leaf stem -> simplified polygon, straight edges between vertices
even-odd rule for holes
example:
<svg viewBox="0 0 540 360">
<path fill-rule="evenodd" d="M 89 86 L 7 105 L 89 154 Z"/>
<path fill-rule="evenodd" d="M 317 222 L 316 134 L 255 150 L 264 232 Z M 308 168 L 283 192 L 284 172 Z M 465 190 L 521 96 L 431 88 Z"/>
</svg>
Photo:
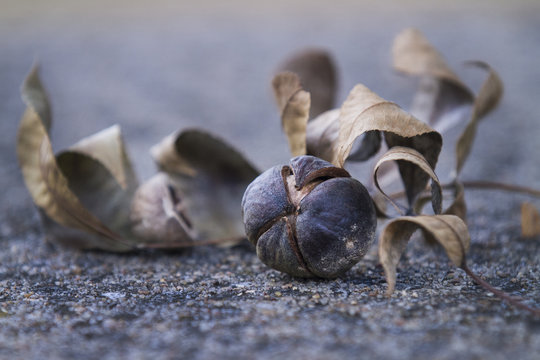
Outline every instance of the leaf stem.
<svg viewBox="0 0 540 360">
<path fill-rule="evenodd" d="M 535 189 L 528 187 L 517 185 L 489 181 L 477 180 L 471 181 L 463 181 L 462 183 L 465 188 L 478 189 L 487 189 L 500 190 L 512 192 L 521 193 L 533 196 L 540 197 L 540 190 Z M 453 188 L 456 186 L 453 184 L 447 184 L 442 187 L 449 188 Z"/>
<path fill-rule="evenodd" d="M 469 181 L 461 181 L 461 183 L 466 189 L 487 190 L 498 190 L 511 192 L 524 194 L 533 196 L 540 197 L 540 190 L 528 187 L 498 182 L 479 180 L 473 180 Z M 405 191 L 399 191 L 389 195 L 390 198 L 399 198 L 405 195 Z M 455 182 L 441 185 L 443 189 L 454 189 L 456 186 Z"/>
<path fill-rule="evenodd" d="M 476 283 L 497 296 L 504 301 L 516 307 L 529 312 L 536 316 L 540 317 L 540 309 L 533 308 L 523 303 L 521 297 L 514 297 L 507 293 L 494 287 L 479 276 L 472 272 L 465 262 L 461 267 Z"/>
</svg>

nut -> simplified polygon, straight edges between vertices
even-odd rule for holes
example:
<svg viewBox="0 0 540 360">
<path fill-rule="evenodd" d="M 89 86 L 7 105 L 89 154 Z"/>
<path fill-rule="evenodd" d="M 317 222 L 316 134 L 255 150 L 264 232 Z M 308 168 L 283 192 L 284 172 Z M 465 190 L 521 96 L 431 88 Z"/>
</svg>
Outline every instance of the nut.
<svg viewBox="0 0 540 360">
<path fill-rule="evenodd" d="M 242 214 L 247 236 L 250 242 L 256 246 L 257 255 L 267 265 L 277 270 L 299 277 L 311 277 L 334 278 L 346 272 L 363 257 L 374 240 L 376 225 L 376 215 L 374 205 L 368 192 L 360 182 L 352 178 L 346 170 L 334 166 L 330 163 L 312 156 L 300 156 L 292 159 L 289 166 L 276 166 L 264 172 L 248 186 L 242 200 Z"/>
</svg>

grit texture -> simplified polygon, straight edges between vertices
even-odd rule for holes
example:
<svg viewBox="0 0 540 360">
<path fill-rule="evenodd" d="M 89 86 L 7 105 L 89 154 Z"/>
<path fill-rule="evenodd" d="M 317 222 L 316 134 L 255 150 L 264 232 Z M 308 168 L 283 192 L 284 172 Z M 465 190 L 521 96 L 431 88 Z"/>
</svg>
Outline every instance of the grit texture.
<svg viewBox="0 0 540 360">
<path fill-rule="evenodd" d="M 202 1 L 192 4 L 166 0 L 153 3 L 96 1 L 84 5 L 64 0 L 40 2 L 2 0 L 0 15 L 0 186 L 3 190 L 0 211 L 0 358 L 11 359 L 214 359 L 257 359 L 286 358 L 335 359 L 358 358 L 381 359 L 537 359 L 540 352 L 540 320 L 501 302 L 451 265 L 441 250 L 426 247 L 421 241 L 412 241 L 399 264 L 396 293 L 385 298 L 386 283 L 374 247 L 360 263 L 336 280 L 300 280 L 270 269 L 260 262 L 249 243 L 226 249 L 205 247 L 178 252 L 150 251 L 123 255 L 63 249 L 46 243 L 36 211 L 22 181 L 14 152 L 17 125 L 24 108 L 19 95 L 19 86 L 35 59 L 41 64 L 42 78 L 53 102 L 53 148 L 59 151 L 80 139 L 115 123 L 121 124 L 129 152 L 142 181 L 156 171 L 147 150 L 169 133 L 182 128 L 202 127 L 231 142 L 262 170 L 288 161 L 287 146 L 270 90 L 270 79 L 279 62 L 293 51 L 309 46 L 322 47 L 331 51 L 339 67 L 339 103 L 356 83 L 362 82 L 383 97 L 408 108 L 416 82 L 391 72 L 390 49 L 393 37 L 406 26 L 417 26 L 459 72 L 474 82 L 481 76 L 460 69 L 461 61 L 476 59 L 487 61 L 499 72 L 506 86 L 502 105 L 481 124 L 471 158 L 463 170 L 463 179 L 488 179 L 540 188 L 538 94 L 540 90 L 540 3 L 533 1 L 386 2 L 354 1 L 335 2 L 279 1 L 265 4 L 242 0 L 226 2 Z M 540 238 L 521 238 L 519 212 L 521 202 L 527 200 L 540 207 L 538 200 L 511 194 L 469 190 L 467 196 L 472 243 L 468 259 L 470 268 L 496 287 L 524 298 L 528 305 L 540 307 Z M 443 179 L 453 164 L 450 149 L 440 158 L 439 174 Z M 457 134 L 445 133 L 445 144 L 452 144 Z M 350 171 L 363 182 L 367 175 L 354 168 Z"/>
</svg>

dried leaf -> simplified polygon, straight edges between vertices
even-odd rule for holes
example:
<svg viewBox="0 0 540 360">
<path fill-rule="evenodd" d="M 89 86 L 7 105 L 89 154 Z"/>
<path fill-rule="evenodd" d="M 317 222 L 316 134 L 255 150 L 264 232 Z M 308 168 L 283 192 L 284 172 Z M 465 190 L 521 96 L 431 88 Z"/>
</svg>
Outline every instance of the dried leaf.
<svg viewBox="0 0 540 360">
<path fill-rule="evenodd" d="M 482 62 L 470 62 L 469 64 L 483 69 L 487 71 L 488 75 L 475 99 L 471 118 L 469 122 L 459 138 L 456 147 L 456 178 L 459 174 L 471 150 L 473 142 L 475 137 L 478 124 L 482 118 L 486 116 L 490 112 L 497 106 L 503 94 L 503 85 L 501 80 L 497 73 L 487 64 Z"/>
<path fill-rule="evenodd" d="M 422 77 L 419 89 L 415 97 L 411 113 L 430 124 L 439 131 L 443 131 L 459 122 L 465 115 L 465 108 L 472 104 L 472 115 L 466 127 L 458 140 L 456 147 L 456 165 L 455 176 L 458 176 L 470 152 L 479 120 L 496 107 L 502 96 L 503 90 L 503 85 L 497 74 L 488 64 L 477 61 L 467 63 L 488 71 L 488 76 L 476 98 L 469 89 L 450 68 L 446 63 L 441 55 L 427 40 L 420 31 L 413 29 L 406 29 L 399 34 L 394 41 L 393 52 L 394 68 L 398 71 L 408 74 Z"/>
<path fill-rule="evenodd" d="M 169 177 L 164 173 L 158 173 L 138 188 L 133 199 L 131 213 L 131 218 L 133 226 L 133 233 L 140 238 L 153 243 L 162 242 L 171 244 L 178 243 L 191 243 L 196 236 L 196 232 L 193 228 L 186 211 L 184 202 L 176 193 L 169 181 Z"/>
<path fill-rule="evenodd" d="M 80 141 L 70 147 L 67 152 L 72 152 L 84 155 L 93 159 L 102 164 L 112 175 L 123 189 L 132 188 L 136 187 L 138 182 L 125 148 L 124 142 L 122 138 L 120 127 L 118 125 L 114 125 L 95 134 L 80 140 Z"/>
<path fill-rule="evenodd" d="M 281 113 L 282 125 L 285 132 L 288 138 L 290 149 L 292 156 L 297 156 L 306 154 L 306 129 L 309 116 L 310 106 L 310 94 L 302 89 L 298 75 L 288 72 L 283 72 L 275 76 L 272 83 L 276 100 Z"/>
<path fill-rule="evenodd" d="M 459 217 L 452 215 L 435 215 L 432 216 L 401 217 L 389 222 L 379 238 L 379 255 L 380 261 L 384 269 L 388 287 L 387 294 L 390 295 L 394 291 L 396 280 L 396 268 L 400 258 L 405 249 L 408 242 L 413 233 L 420 228 L 425 237 L 440 244 L 445 250 L 447 255 L 454 264 L 459 267 L 466 267 L 466 254 L 469 248 L 470 238 L 466 224 Z"/>
<path fill-rule="evenodd" d="M 439 132 L 443 133 L 460 124 L 467 116 L 473 101 L 473 97 L 468 89 L 458 87 L 454 84 L 444 80 L 428 77 L 421 77 L 418 88 L 414 96 L 412 104 L 409 110 L 412 115 L 427 123 Z"/>
<path fill-rule="evenodd" d="M 150 150 L 151 155 L 153 159 L 158 165 L 162 171 L 169 173 L 186 174 L 184 175 L 195 176 L 197 172 L 192 168 L 191 168 L 187 162 L 179 156 L 176 150 L 175 143 L 181 132 L 176 132 L 165 137 L 160 143 L 153 146 Z"/>
<path fill-rule="evenodd" d="M 465 199 L 465 193 L 463 184 L 459 182 L 455 182 L 454 185 L 455 186 L 454 191 L 454 199 L 452 203 L 444 212 L 444 214 L 455 215 L 462 219 L 465 223 L 466 221 L 467 213 L 467 209 Z"/>
<path fill-rule="evenodd" d="M 159 159 L 158 163 L 169 176 L 169 184 L 173 187 L 175 195 L 186 211 L 185 215 L 192 227 L 198 234 L 198 239 L 204 240 L 222 238 L 241 238 L 245 236 L 240 209 L 241 199 L 248 184 L 258 175 L 258 171 L 238 152 L 222 141 L 205 132 L 198 130 L 187 130 L 177 135 L 174 143 L 165 138 L 166 144 L 174 147 L 177 157 L 162 157 L 160 152 L 156 151 L 154 155 Z M 178 159 L 190 170 L 186 172 L 169 172 L 168 169 L 178 168 L 169 162 Z M 162 145 L 154 148 L 170 154 L 172 150 Z"/>
<path fill-rule="evenodd" d="M 425 124 L 411 116 L 396 105 L 381 98 L 362 85 L 357 85 L 351 92 L 341 108 L 340 119 L 340 129 L 338 143 L 334 145 L 335 153 L 333 162 L 342 167 L 350 152 L 356 139 L 360 136 L 369 132 L 380 131 L 384 132 L 386 142 L 389 148 L 396 146 L 408 147 L 416 150 L 423 156 L 431 168 L 434 169 L 442 146 L 442 136 Z M 425 187 L 430 177 L 423 170 L 408 162 L 401 162 L 397 164 L 404 183 L 409 204 L 413 204 L 416 197 Z"/>
<path fill-rule="evenodd" d="M 326 112 L 311 121 L 307 125 L 307 154 L 316 156 L 330 162 L 333 160 L 334 152 L 333 148 L 338 141 L 339 133 L 339 121 L 340 109 L 334 109 Z M 375 131 L 371 131 L 360 136 L 356 141 L 346 161 L 366 161 L 379 151 L 381 144 L 381 136 L 379 132 Z"/>
<path fill-rule="evenodd" d="M 537 209 L 534 205 L 530 203 L 524 202 L 521 207 L 521 217 L 522 237 L 532 237 L 540 235 L 540 214 Z"/>
<path fill-rule="evenodd" d="M 105 225 L 119 234 L 130 243 L 134 244 L 139 241 L 131 232 L 130 210 L 131 202 L 138 184 L 137 180 L 128 157 L 121 134 L 120 127 L 116 125 L 83 139 L 68 149 L 57 155 L 57 162 L 60 170 L 66 178 L 70 189 L 84 206 Z"/>
<path fill-rule="evenodd" d="M 307 131 L 306 137 L 307 145 L 307 154 L 315 156 L 330 162 L 333 160 L 333 146 L 337 141 L 339 134 L 339 120 L 340 109 L 334 109 L 323 113 L 314 119 L 308 122 L 306 131 Z"/>
<path fill-rule="evenodd" d="M 465 88 L 467 88 L 448 66 L 442 56 L 427 40 L 419 30 L 412 28 L 408 28 L 399 33 L 395 38 L 392 50 L 394 67 L 397 70 L 412 75 L 427 75 L 449 81 Z"/>
<path fill-rule="evenodd" d="M 49 132 L 51 125 L 51 110 L 48 96 L 39 76 L 39 69 L 38 65 L 34 65 L 22 84 L 21 92 L 23 100 L 27 107 L 32 107 L 38 114 L 47 133 Z"/>
<path fill-rule="evenodd" d="M 449 67 L 442 56 L 427 40 L 419 30 L 408 28 L 399 33 L 395 39 L 392 50 L 394 67 L 397 71 L 407 74 L 421 77 L 419 86 L 414 98 L 410 113 L 419 119 L 433 126 L 437 131 L 442 132 L 455 125 L 464 117 L 466 109 L 473 103 L 473 95 L 469 89 Z"/>
<path fill-rule="evenodd" d="M 294 73 L 298 75 L 302 88 L 311 94 L 311 99 L 310 118 L 314 118 L 334 107 L 337 87 L 337 73 L 335 64 L 330 54 L 326 51 L 318 49 L 308 49 L 295 54 L 286 60 L 280 67 L 280 72 L 286 71 Z"/>
<path fill-rule="evenodd" d="M 399 166 L 400 163 L 407 162 L 413 164 L 430 177 L 432 181 L 431 184 L 431 188 L 432 192 L 431 199 L 433 210 L 435 214 L 440 214 L 442 210 L 442 190 L 441 185 L 437 176 L 434 172 L 430 165 L 420 153 L 413 149 L 404 147 L 397 146 L 390 149 L 379 159 L 374 168 L 373 175 L 374 183 L 377 188 L 386 198 L 389 201 L 399 210 L 398 206 L 380 187 L 377 174 L 379 169 L 382 164 L 388 161 L 397 161 Z M 416 198 L 409 202 L 409 212 L 413 208 Z"/>
<path fill-rule="evenodd" d="M 17 152 L 21 168 L 26 185 L 35 203 L 47 217 L 61 225 L 83 231 L 91 234 L 92 240 L 74 238 L 70 241 L 72 246 L 99 248 L 111 250 L 126 250 L 130 247 L 121 236 L 103 224 L 91 213 L 86 209 L 69 187 L 67 178 L 62 173 L 54 156 L 46 128 L 38 114 L 30 103 L 21 120 L 17 141 Z M 45 224 L 50 223 L 44 220 Z"/>
</svg>

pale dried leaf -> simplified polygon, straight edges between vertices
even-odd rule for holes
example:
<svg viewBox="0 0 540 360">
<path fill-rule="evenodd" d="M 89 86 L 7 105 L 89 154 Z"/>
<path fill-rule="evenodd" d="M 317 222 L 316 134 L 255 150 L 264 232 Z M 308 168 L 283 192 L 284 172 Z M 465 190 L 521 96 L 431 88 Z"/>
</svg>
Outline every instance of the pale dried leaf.
<svg viewBox="0 0 540 360">
<path fill-rule="evenodd" d="M 389 222 L 381 234 L 379 241 L 379 259 L 384 269 L 388 287 L 387 294 L 390 295 L 394 290 L 396 282 L 396 269 L 400 258 L 411 236 L 416 230 L 420 229 L 425 237 L 435 241 L 442 246 L 450 259 L 456 266 L 461 267 L 466 266 L 466 254 L 469 248 L 470 242 L 470 236 L 466 225 L 459 217 L 452 215 L 435 215 L 431 216 L 400 217 Z"/>
<path fill-rule="evenodd" d="M 169 177 L 169 182 L 185 210 L 193 229 L 197 232 L 199 240 L 205 240 L 223 238 L 240 238 L 244 236 L 244 229 L 240 211 L 241 199 L 248 184 L 258 175 L 258 171 L 237 151 L 221 140 L 201 130 L 187 130 L 180 133 L 172 144 L 166 140 L 169 145 L 174 147 L 177 156 L 167 159 L 178 159 L 189 168 L 194 170 L 192 174 L 173 172 L 167 172 L 167 169 L 174 168 L 175 164 L 160 164 Z M 161 148 L 169 153 L 170 149 Z"/>
<path fill-rule="evenodd" d="M 338 144 L 334 144 L 335 153 L 333 162 L 341 167 L 349 155 L 356 139 L 360 136 L 369 132 L 380 131 L 384 133 L 386 142 L 389 148 L 396 146 L 408 147 L 416 150 L 423 156 L 431 168 L 434 169 L 442 146 L 442 136 L 425 124 L 416 119 L 404 111 L 395 104 L 382 99 L 363 85 L 357 85 L 351 92 L 341 108 L 340 119 L 340 128 Z M 397 164 L 404 183 L 409 203 L 412 204 L 417 195 L 424 189 L 429 179 L 428 175 L 416 166 L 408 162 L 401 162 Z"/>
<path fill-rule="evenodd" d="M 57 156 L 58 167 L 67 180 L 70 189 L 84 206 L 105 225 L 133 243 L 138 241 L 131 232 L 131 223 L 129 218 L 131 202 L 138 184 L 123 142 L 119 126 L 113 126 L 90 136 L 85 138 L 65 151 L 60 152 Z"/>
<path fill-rule="evenodd" d="M 307 49 L 292 55 L 279 68 L 280 72 L 286 71 L 294 73 L 298 75 L 302 88 L 311 94 L 310 118 L 314 118 L 334 107 L 336 94 L 337 84 L 336 66 L 331 56 L 327 51 L 319 49 Z"/>
<path fill-rule="evenodd" d="M 283 72 L 276 75 L 272 82 L 275 98 L 281 113 L 282 124 L 284 131 L 287 136 L 292 157 L 306 154 L 306 129 L 309 116 L 310 106 L 310 94 L 302 89 L 298 75 L 288 72 Z"/>
<path fill-rule="evenodd" d="M 39 207 L 47 239 L 74 247 L 121 251 L 130 250 L 134 246 L 123 236 L 129 233 L 129 200 L 137 183 L 126 155 L 118 128 L 111 128 L 78 144 L 73 150 L 62 153 L 57 157 L 54 156 L 47 129 L 51 126 L 50 109 L 47 95 L 42 85 L 36 68 L 34 67 L 22 86 L 22 96 L 28 106 L 21 120 L 17 141 L 17 153 L 26 185 L 35 203 Z M 48 116 L 46 125 L 40 115 Z M 104 158 L 106 165 L 100 163 Z"/>
<path fill-rule="evenodd" d="M 23 100 L 27 107 L 32 107 L 38 114 L 48 134 L 50 129 L 52 120 L 51 117 L 51 109 L 47 93 L 43 85 L 39 76 L 39 65 L 34 65 L 22 84 L 21 92 Z"/>
<path fill-rule="evenodd" d="M 169 182 L 169 177 L 164 173 L 158 173 L 139 187 L 134 196 L 131 208 L 131 217 L 133 229 L 133 233 L 139 238 L 143 239 L 148 242 L 185 243 L 191 243 L 196 236 L 196 232 L 193 228 L 183 201 L 177 195 Z"/>
<path fill-rule="evenodd" d="M 413 149 L 404 147 L 397 146 L 390 149 L 379 159 L 374 168 L 373 173 L 373 177 L 374 183 L 378 190 L 399 210 L 399 208 L 392 198 L 387 195 L 380 187 L 378 179 L 378 170 L 383 163 L 390 161 L 394 161 L 398 162 L 398 165 L 403 162 L 407 162 L 413 164 L 426 174 L 431 178 L 431 190 L 432 192 L 431 199 L 433 210 L 435 214 L 440 214 L 442 210 L 442 190 L 441 185 L 437 176 L 425 158 L 420 153 Z M 409 200 L 409 212 L 413 207 L 416 199 L 414 198 Z"/>
<path fill-rule="evenodd" d="M 478 124 L 483 117 L 496 108 L 502 97 L 503 93 L 503 85 L 501 80 L 497 73 L 487 64 L 482 62 L 470 62 L 471 65 L 478 67 L 488 72 L 488 75 L 475 99 L 472 114 L 469 122 L 457 141 L 456 148 L 456 178 L 460 173 L 464 164 L 468 157 L 476 134 Z"/>
<path fill-rule="evenodd" d="M 83 206 L 75 194 L 71 191 L 66 178 L 61 172 L 55 159 L 47 132 L 38 114 L 32 107 L 28 107 L 21 121 L 17 141 L 17 152 L 21 168 L 26 185 L 35 203 L 47 217 L 61 225 L 92 234 L 92 242 L 87 239 L 74 237 L 70 245 L 77 247 L 83 247 L 98 248 L 118 251 L 131 249 L 121 236 L 106 226 Z"/>
<path fill-rule="evenodd" d="M 457 181 L 454 185 L 455 186 L 454 191 L 454 199 L 452 203 L 444 212 L 444 214 L 455 215 L 462 219 L 465 223 L 466 221 L 467 213 L 467 209 L 465 200 L 465 196 L 464 185 Z"/>
<path fill-rule="evenodd" d="M 153 159 L 162 171 L 169 173 L 183 174 L 189 176 L 195 176 L 196 172 L 195 169 L 191 168 L 187 162 L 179 156 L 176 150 L 175 142 L 180 134 L 180 132 L 176 132 L 167 136 L 159 143 L 153 146 L 150 150 L 151 155 Z"/>
<path fill-rule="evenodd" d="M 443 57 L 427 40 L 419 30 L 412 28 L 407 28 L 399 33 L 394 40 L 392 51 L 394 68 L 399 71 L 407 74 L 421 76 L 429 75 L 429 76 L 447 80 L 463 88 L 467 88 L 450 68 L 446 63 Z"/>
<path fill-rule="evenodd" d="M 137 186 L 137 179 L 126 151 L 124 142 L 121 133 L 120 126 L 114 125 L 97 133 L 82 139 L 67 150 L 70 152 L 74 152 L 85 155 L 92 158 L 103 165 L 114 177 L 123 189 Z"/>
<path fill-rule="evenodd" d="M 330 162 L 333 160 L 334 152 L 334 147 L 338 140 L 339 134 L 339 123 L 340 109 L 334 109 L 326 112 L 314 119 L 308 122 L 307 127 L 307 154 L 316 156 Z M 378 152 L 381 146 L 381 136 L 379 131 L 371 131 L 362 135 L 357 139 L 346 161 L 366 161 Z"/>
<path fill-rule="evenodd" d="M 419 30 L 409 28 L 404 30 L 395 38 L 392 51 L 394 68 L 398 71 L 406 74 L 420 77 L 420 82 L 411 107 L 408 111 L 417 118 L 429 124 L 437 131 L 443 132 L 459 123 L 463 118 L 473 101 L 474 96 L 470 90 L 449 67 L 442 56 L 427 40 Z"/>
<path fill-rule="evenodd" d="M 308 122 L 306 131 L 307 131 L 306 137 L 307 143 L 307 154 L 315 156 L 327 161 L 333 161 L 333 146 L 337 141 L 339 134 L 339 117 L 340 109 L 334 109 L 323 113 L 314 119 Z"/>
<path fill-rule="evenodd" d="M 534 205 L 530 203 L 524 202 L 521 207 L 521 219 L 522 237 L 532 237 L 540 235 L 540 213 Z"/>
</svg>

